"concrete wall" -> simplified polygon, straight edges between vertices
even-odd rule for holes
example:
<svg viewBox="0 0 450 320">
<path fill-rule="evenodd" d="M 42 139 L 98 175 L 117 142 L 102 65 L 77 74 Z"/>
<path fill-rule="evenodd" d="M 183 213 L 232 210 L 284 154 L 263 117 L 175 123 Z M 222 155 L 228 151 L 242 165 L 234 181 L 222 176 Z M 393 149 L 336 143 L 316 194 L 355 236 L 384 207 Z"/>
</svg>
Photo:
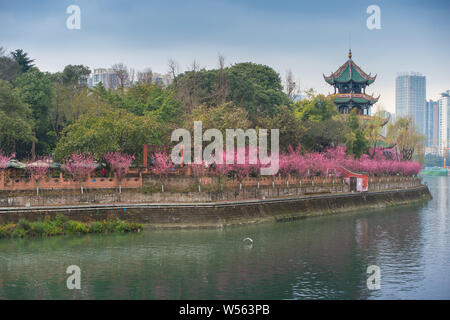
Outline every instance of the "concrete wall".
<svg viewBox="0 0 450 320">
<path fill-rule="evenodd" d="M 426 200 L 431 198 L 428 188 L 424 185 L 415 188 L 359 193 L 347 193 L 327 195 L 314 195 L 299 197 L 298 196 L 266 200 L 255 200 L 191 204 L 155 204 L 103 205 L 96 205 L 72 207 L 20 208 L 0 208 L 0 223 L 16 222 L 20 219 L 39 220 L 46 218 L 53 218 L 58 214 L 64 214 L 70 219 L 82 221 L 90 221 L 117 218 L 144 223 L 153 227 L 174 227 L 178 228 L 191 227 L 219 227 L 251 223 L 288 220 L 328 214 L 334 214 L 356 210 L 375 208 L 383 208 L 389 206 L 406 204 Z"/>
<path fill-rule="evenodd" d="M 122 193 L 118 193 L 117 190 L 98 190 L 92 189 L 88 190 L 83 194 L 76 190 L 68 192 L 49 191 L 44 195 L 38 196 L 32 193 L 24 194 L 20 192 L 16 192 L 12 194 L 0 192 L 0 207 L 54 206 L 63 205 L 98 204 L 139 203 L 181 203 L 225 201 L 233 201 L 253 199 L 264 199 L 315 194 L 345 193 L 349 191 L 348 184 L 331 184 L 326 181 L 309 181 L 309 183 L 304 182 L 300 185 L 286 184 L 286 181 L 281 185 L 254 187 L 248 186 L 241 189 L 237 186 L 234 190 L 202 192 L 153 192 L 149 193 L 141 192 L 140 189 L 124 189 Z M 369 191 L 410 188 L 418 186 L 422 183 L 419 178 L 406 178 L 402 179 L 380 179 L 369 182 Z"/>
</svg>

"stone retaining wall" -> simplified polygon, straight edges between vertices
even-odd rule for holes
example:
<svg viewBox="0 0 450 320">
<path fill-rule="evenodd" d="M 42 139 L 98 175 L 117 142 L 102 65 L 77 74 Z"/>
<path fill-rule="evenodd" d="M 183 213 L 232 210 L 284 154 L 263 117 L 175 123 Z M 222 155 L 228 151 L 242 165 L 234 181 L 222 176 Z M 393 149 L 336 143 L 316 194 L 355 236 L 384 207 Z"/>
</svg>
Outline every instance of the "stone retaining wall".
<svg viewBox="0 0 450 320">
<path fill-rule="evenodd" d="M 53 218 L 58 214 L 63 214 L 70 219 L 82 221 L 90 221 L 117 218 L 144 223 L 154 227 L 174 227 L 178 228 L 193 227 L 219 227 L 242 224 L 296 219 L 319 215 L 334 214 L 356 210 L 376 208 L 382 208 L 390 206 L 401 205 L 428 200 L 431 196 L 426 185 L 413 188 L 396 190 L 378 191 L 359 193 L 346 193 L 327 195 L 294 196 L 276 199 L 190 204 L 159 204 L 99 205 L 72 207 L 18 208 L 0 208 L 0 223 L 16 222 L 20 219 L 39 220 L 46 218 Z"/>
</svg>

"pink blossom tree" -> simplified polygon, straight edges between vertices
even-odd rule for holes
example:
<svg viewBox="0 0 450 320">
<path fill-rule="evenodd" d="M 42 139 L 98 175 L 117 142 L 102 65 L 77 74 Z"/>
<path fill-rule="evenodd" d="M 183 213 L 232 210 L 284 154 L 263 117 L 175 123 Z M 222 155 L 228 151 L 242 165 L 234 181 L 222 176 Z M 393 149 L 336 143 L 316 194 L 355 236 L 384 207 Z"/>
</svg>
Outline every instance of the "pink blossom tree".
<svg viewBox="0 0 450 320">
<path fill-rule="evenodd" d="M 88 153 L 74 153 L 70 156 L 64 160 L 64 166 L 67 171 L 72 175 L 74 179 L 80 182 L 81 193 L 83 194 L 83 181 L 87 179 L 92 172 L 96 169 L 97 165 L 95 160 L 93 156 Z"/>
<path fill-rule="evenodd" d="M 232 170 L 231 166 L 227 164 L 226 163 L 226 153 L 224 149 L 222 152 L 222 162 L 215 165 L 216 167 L 216 173 L 218 177 L 218 187 L 220 191 L 222 188 L 222 181 L 226 179 L 224 178 L 227 177 Z"/>
<path fill-rule="evenodd" d="M 11 159 L 15 157 L 15 154 L 7 155 L 7 154 L 0 151 L 0 178 L 3 178 L 1 179 L 3 182 L 4 176 L 4 171 L 8 165 L 8 163 Z"/>
<path fill-rule="evenodd" d="M 106 161 L 109 165 L 115 172 L 118 179 L 119 187 L 119 193 L 121 193 L 122 187 L 122 180 L 127 174 L 131 165 L 135 158 L 135 155 L 129 155 L 124 153 L 116 152 L 109 152 L 104 157 Z"/>
<path fill-rule="evenodd" d="M 39 182 L 43 177 L 47 176 L 47 174 L 49 170 L 51 162 L 51 158 L 47 156 L 42 156 L 44 157 L 37 157 L 35 162 L 31 163 L 27 165 L 27 170 L 30 172 L 31 176 L 35 181 L 36 185 L 36 190 L 38 196 L 39 194 Z"/>
<path fill-rule="evenodd" d="M 166 179 L 168 174 L 174 167 L 174 165 L 171 159 L 170 155 L 163 151 L 159 152 L 154 153 L 153 160 L 153 165 L 152 169 L 151 169 L 153 173 L 159 176 L 161 184 L 162 192 L 164 192 L 164 184 L 163 177 L 165 181 Z"/>
</svg>

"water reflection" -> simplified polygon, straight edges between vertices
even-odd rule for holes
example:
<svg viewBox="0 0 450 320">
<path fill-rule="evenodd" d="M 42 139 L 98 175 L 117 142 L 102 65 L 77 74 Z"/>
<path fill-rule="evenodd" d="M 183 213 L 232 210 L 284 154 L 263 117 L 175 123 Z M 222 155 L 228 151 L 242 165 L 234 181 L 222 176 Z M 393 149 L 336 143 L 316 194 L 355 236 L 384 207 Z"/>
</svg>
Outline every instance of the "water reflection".
<svg viewBox="0 0 450 320">
<path fill-rule="evenodd" d="M 52 238 L 52 239 L 0 241 L 0 298 L 15 299 L 20 298 L 55 299 L 59 298 L 124 299 L 302 299 L 321 298 L 335 299 L 398 298 L 450 298 L 450 257 L 447 249 L 450 243 L 448 199 L 449 179 L 445 177 L 430 177 L 427 181 L 435 199 L 424 205 L 369 212 L 350 213 L 285 223 L 257 225 L 220 230 L 146 231 L 141 234 Z M 82 290 L 69 291 L 66 287 L 66 267 L 73 264 L 80 266 L 82 273 Z M 381 268 L 381 290 L 371 291 L 366 288 L 367 267 L 374 264 Z M 251 250 L 243 240 L 248 237 L 254 240 Z"/>
</svg>

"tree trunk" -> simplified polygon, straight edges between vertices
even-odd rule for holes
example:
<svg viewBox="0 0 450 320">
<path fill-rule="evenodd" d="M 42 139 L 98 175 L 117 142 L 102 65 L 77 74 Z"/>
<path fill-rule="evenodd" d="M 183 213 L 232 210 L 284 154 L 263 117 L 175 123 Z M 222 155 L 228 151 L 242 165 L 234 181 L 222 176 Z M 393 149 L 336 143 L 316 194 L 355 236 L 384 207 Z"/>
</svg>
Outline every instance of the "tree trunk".
<svg viewBox="0 0 450 320">
<path fill-rule="evenodd" d="M 35 150 L 36 145 L 35 144 L 35 140 L 34 142 L 33 140 L 31 149 L 32 161 L 34 162 L 36 157 Z"/>
</svg>

